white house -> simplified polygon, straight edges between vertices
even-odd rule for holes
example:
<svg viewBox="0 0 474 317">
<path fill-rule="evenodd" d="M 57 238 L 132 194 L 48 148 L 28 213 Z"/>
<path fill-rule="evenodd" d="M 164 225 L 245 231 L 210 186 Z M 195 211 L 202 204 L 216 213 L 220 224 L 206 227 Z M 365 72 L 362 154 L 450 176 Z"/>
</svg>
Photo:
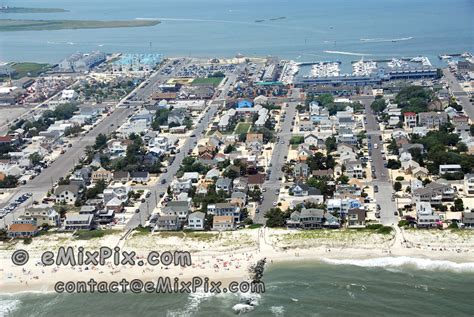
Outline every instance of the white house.
<svg viewBox="0 0 474 317">
<path fill-rule="evenodd" d="M 205 214 L 202 212 L 193 212 L 195 213 L 191 213 L 188 217 L 188 220 L 187 229 L 194 230 L 204 230 L 204 228 Z"/>
</svg>

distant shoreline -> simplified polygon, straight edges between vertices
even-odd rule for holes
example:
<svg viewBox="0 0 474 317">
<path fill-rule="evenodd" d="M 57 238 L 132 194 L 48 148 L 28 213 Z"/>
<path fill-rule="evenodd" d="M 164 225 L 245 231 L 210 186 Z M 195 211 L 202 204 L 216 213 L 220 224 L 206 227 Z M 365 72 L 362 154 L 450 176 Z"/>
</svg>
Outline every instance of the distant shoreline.
<svg viewBox="0 0 474 317">
<path fill-rule="evenodd" d="M 139 20 L 117 21 L 82 20 L 38 20 L 4 19 L 0 19 L 0 32 L 27 31 L 57 30 L 68 29 L 88 29 L 111 28 L 142 27 L 153 26 L 162 22 L 155 20 Z"/>
<path fill-rule="evenodd" d="M 21 13 L 54 13 L 67 12 L 69 11 L 61 8 L 36 8 L 16 7 L 3 7 L 1 8 L 0 9 L 0 13 L 18 14 Z"/>
</svg>

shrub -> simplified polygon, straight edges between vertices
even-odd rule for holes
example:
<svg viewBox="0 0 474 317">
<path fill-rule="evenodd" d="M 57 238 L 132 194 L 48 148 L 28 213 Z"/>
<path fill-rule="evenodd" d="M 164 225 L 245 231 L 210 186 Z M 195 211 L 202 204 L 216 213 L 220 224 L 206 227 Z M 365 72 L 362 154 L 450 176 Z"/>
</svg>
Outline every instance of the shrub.
<svg viewBox="0 0 474 317">
<path fill-rule="evenodd" d="M 377 230 L 377 233 L 384 234 L 390 234 L 393 230 L 393 228 L 389 226 L 383 226 Z"/>
<path fill-rule="evenodd" d="M 405 227 L 409 225 L 409 222 L 406 220 L 400 220 L 398 224 L 398 227 Z"/>
<path fill-rule="evenodd" d="M 396 181 L 403 181 L 404 179 L 404 177 L 402 176 L 397 176 L 396 179 Z"/>
<path fill-rule="evenodd" d="M 384 226 L 381 224 L 370 224 L 365 226 L 367 227 L 365 228 L 372 230 L 376 230 L 381 228 Z"/>
</svg>

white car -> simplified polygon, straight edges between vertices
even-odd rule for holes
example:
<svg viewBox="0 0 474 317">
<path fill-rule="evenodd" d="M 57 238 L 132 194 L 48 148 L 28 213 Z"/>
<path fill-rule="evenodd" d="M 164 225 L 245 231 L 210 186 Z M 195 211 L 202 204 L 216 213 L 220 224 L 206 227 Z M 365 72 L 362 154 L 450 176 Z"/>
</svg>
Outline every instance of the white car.
<svg viewBox="0 0 474 317">
<path fill-rule="evenodd" d="M 273 206 L 277 206 L 277 202 L 273 202 Z"/>
</svg>

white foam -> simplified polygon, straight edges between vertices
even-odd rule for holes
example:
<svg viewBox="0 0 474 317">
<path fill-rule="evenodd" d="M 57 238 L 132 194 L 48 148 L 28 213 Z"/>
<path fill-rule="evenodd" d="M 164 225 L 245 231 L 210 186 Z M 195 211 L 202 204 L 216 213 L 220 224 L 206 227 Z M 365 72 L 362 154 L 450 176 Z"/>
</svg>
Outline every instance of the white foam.
<svg viewBox="0 0 474 317">
<path fill-rule="evenodd" d="M 347 55 L 354 56 L 370 56 L 373 54 L 363 53 L 348 52 L 342 51 L 335 51 L 327 50 L 323 52 L 329 54 Z"/>
<path fill-rule="evenodd" d="M 405 37 L 401 38 L 386 39 L 382 38 L 364 38 L 360 39 L 360 41 L 365 42 L 392 42 L 403 41 L 407 41 L 413 39 L 413 37 Z"/>
<path fill-rule="evenodd" d="M 239 303 L 239 304 L 234 305 L 232 309 L 233 309 L 233 311 L 240 314 L 241 313 L 246 313 L 252 311 L 255 307 L 251 305 Z"/>
<path fill-rule="evenodd" d="M 0 316 L 6 316 L 15 310 L 18 306 L 20 302 L 20 300 L 0 300 Z"/>
<path fill-rule="evenodd" d="M 276 316 L 283 316 L 284 314 L 284 307 L 282 306 L 272 306 L 270 309 L 272 313 Z"/>
<path fill-rule="evenodd" d="M 408 266 L 414 267 L 421 270 L 438 270 L 443 271 L 466 272 L 474 272 L 474 262 L 460 263 L 444 260 L 435 260 L 416 258 L 403 256 L 401 257 L 387 257 L 368 259 L 323 259 L 323 262 L 338 265 L 350 265 L 364 267 L 373 267 L 388 268 Z"/>
</svg>

